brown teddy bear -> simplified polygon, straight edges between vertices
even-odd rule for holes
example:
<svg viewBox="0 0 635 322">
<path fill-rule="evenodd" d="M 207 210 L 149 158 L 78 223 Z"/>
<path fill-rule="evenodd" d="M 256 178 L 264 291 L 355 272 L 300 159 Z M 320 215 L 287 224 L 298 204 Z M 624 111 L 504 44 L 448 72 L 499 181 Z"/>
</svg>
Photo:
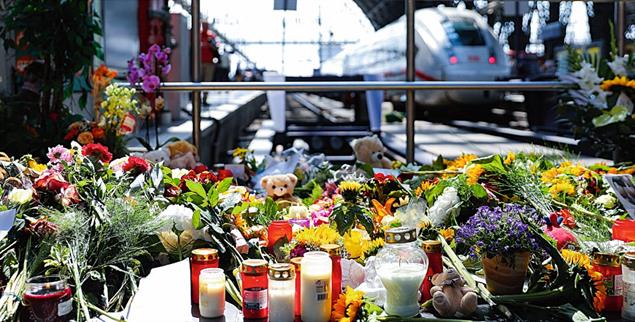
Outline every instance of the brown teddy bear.
<svg viewBox="0 0 635 322">
<path fill-rule="evenodd" d="M 374 135 L 352 140 L 351 146 L 358 161 L 370 164 L 373 168 L 391 168 L 391 161 L 387 159 L 384 154 L 386 150 L 381 141 L 376 135 Z"/>
<path fill-rule="evenodd" d="M 466 316 L 470 315 L 477 309 L 477 295 L 472 289 L 464 285 L 464 281 L 455 269 L 449 269 L 441 273 L 435 274 L 432 278 L 432 284 L 434 285 L 430 290 L 433 306 L 440 316 L 445 317 L 452 317 L 458 312 Z"/>
<path fill-rule="evenodd" d="M 296 184 L 298 180 L 294 174 L 280 174 L 278 175 L 270 175 L 266 176 L 261 179 L 261 184 L 262 188 L 266 191 L 266 195 L 271 198 L 275 201 L 286 201 L 294 203 L 299 202 L 299 198 L 293 196 L 294 189 Z"/>
<path fill-rule="evenodd" d="M 184 140 L 181 140 L 168 144 L 167 147 L 170 156 L 169 165 L 170 168 L 178 168 L 193 169 L 196 165 L 198 161 L 198 152 L 196 147 L 192 144 Z"/>
</svg>

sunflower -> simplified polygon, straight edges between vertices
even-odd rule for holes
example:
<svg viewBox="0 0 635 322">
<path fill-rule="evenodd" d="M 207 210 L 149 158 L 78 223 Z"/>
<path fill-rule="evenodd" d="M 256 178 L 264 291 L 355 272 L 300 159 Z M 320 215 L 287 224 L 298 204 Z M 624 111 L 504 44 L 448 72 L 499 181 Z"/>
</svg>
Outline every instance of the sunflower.
<svg viewBox="0 0 635 322">
<path fill-rule="evenodd" d="M 467 178 L 467 182 L 469 185 L 473 185 L 477 184 L 480 177 L 485 171 L 485 169 L 480 165 L 476 164 L 469 167 L 466 172 Z"/>
<path fill-rule="evenodd" d="M 617 86 L 635 88 L 635 81 L 631 80 L 630 80 L 625 76 L 616 76 L 614 79 L 610 80 L 606 80 L 601 83 L 600 88 L 605 91 L 612 91 L 613 86 Z"/>
<path fill-rule="evenodd" d="M 509 151 L 504 161 L 504 164 L 509 165 L 516 159 L 516 155 L 513 152 Z"/>
<path fill-rule="evenodd" d="M 595 270 L 591 264 L 591 261 L 588 255 L 579 252 L 566 249 L 564 249 L 560 252 L 563 258 L 570 266 L 576 266 L 582 270 L 589 277 L 590 283 L 593 289 L 593 307 L 598 313 L 604 309 L 606 296 L 606 288 L 602 273 Z"/>
<path fill-rule="evenodd" d="M 357 199 L 358 194 L 362 187 L 362 186 L 359 182 L 351 181 L 343 181 L 338 185 L 339 191 L 339 192 L 346 201 L 353 201 Z"/>
<path fill-rule="evenodd" d="M 438 181 L 439 180 L 432 180 L 434 181 L 428 180 L 424 180 L 415 190 L 415 194 L 416 196 L 420 196 L 424 194 L 427 191 L 434 187 Z"/>
<path fill-rule="evenodd" d="M 298 243 L 314 247 L 318 247 L 323 244 L 337 244 L 341 241 L 341 236 L 332 228 L 328 225 L 324 224 L 319 226 L 311 228 L 305 228 L 301 230 L 296 233 L 294 238 Z"/>
<path fill-rule="evenodd" d="M 366 231 L 359 229 L 352 229 L 343 236 L 343 243 L 346 250 L 350 257 L 350 258 L 358 260 L 364 260 L 367 254 L 384 245 L 383 239 L 379 238 L 374 240 L 372 240 Z"/>
<path fill-rule="evenodd" d="M 544 183 L 549 183 L 553 181 L 558 175 L 558 169 L 556 168 L 550 168 L 542 173 L 541 177 L 541 181 Z"/>
<path fill-rule="evenodd" d="M 331 317 L 331 321 L 342 322 L 351 322 L 356 320 L 358 312 L 361 307 L 363 303 L 363 298 L 364 292 L 357 290 L 355 290 L 349 286 L 347 286 L 346 292 L 341 294 L 340 295 L 337 301 L 334 305 Z"/>
</svg>

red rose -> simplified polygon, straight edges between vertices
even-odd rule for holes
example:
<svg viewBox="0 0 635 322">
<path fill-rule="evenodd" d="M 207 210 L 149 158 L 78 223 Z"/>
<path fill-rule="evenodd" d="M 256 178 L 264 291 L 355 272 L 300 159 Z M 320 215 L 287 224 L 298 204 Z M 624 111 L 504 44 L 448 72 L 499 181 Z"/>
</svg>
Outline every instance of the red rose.
<svg viewBox="0 0 635 322">
<path fill-rule="evenodd" d="M 203 173 L 198 174 L 198 181 L 202 183 L 203 184 L 213 183 L 217 181 L 218 181 L 218 177 L 212 172 L 208 171 L 201 172 Z"/>
<path fill-rule="evenodd" d="M 74 127 L 70 129 L 64 137 L 64 139 L 65 141 L 69 141 L 76 137 L 79 132 L 79 129 L 76 127 Z"/>
<path fill-rule="evenodd" d="M 205 171 L 208 171 L 208 167 L 203 164 L 199 164 L 193 169 L 197 174 L 201 173 Z"/>
<path fill-rule="evenodd" d="M 383 184 L 389 181 L 395 180 L 395 177 L 392 175 L 385 175 L 382 173 L 378 173 L 374 175 L 374 179 L 380 184 Z"/>
<path fill-rule="evenodd" d="M 233 173 L 230 170 L 222 169 L 218 171 L 218 180 L 224 180 L 222 179 L 233 177 Z"/>
<path fill-rule="evenodd" d="M 112 159 L 112 155 L 109 151 L 107 147 L 102 145 L 98 143 L 92 143 L 86 145 L 82 147 L 82 153 L 84 156 L 88 156 L 96 158 L 104 163 L 109 163 Z"/>
<path fill-rule="evenodd" d="M 150 170 L 150 166 L 146 160 L 142 158 L 135 156 L 130 156 L 125 164 L 123 165 L 122 169 L 126 172 L 142 173 L 146 172 Z"/>
<path fill-rule="evenodd" d="M 69 185 L 69 183 L 65 181 L 59 173 L 52 173 L 44 176 L 36 180 L 34 185 L 35 189 L 41 190 L 45 190 L 50 191 L 56 193 L 60 192 L 62 189 L 66 189 Z"/>
</svg>

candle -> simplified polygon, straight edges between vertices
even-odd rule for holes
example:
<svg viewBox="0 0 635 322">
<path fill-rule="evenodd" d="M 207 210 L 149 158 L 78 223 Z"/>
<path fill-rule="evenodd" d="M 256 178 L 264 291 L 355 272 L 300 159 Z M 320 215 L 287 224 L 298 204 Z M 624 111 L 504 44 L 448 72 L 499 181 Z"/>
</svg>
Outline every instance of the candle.
<svg viewBox="0 0 635 322">
<path fill-rule="evenodd" d="M 71 288 L 67 285 L 66 281 L 58 275 L 52 275 L 50 276 L 38 276 L 30 278 L 26 281 L 25 290 L 23 297 L 25 304 L 30 308 L 31 316 L 37 321 L 66 321 L 70 319 L 70 314 L 72 310 L 72 295 Z"/>
<path fill-rule="evenodd" d="M 295 290 L 296 294 L 295 299 L 295 305 L 294 312 L 297 320 L 300 320 L 301 314 L 301 295 L 300 297 L 301 289 L 301 265 L 302 257 L 295 257 L 290 260 L 294 266 L 296 274 L 295 281 Z"/>
<path fill-rule="evenodd" d="M 294 311 L 295 307 L 295 278 L 294 267 L 290 264 L 272 264 L 269 268 L 269 286 L 268 290 L 269 302 L 269 320 L 279 322 L 293 322 L 295 317 Z"/>
<path fill-rule="evenodd" d="M 218 268 L 218 252 L 216 249 L 208 248 L 200 248 L 192 250 L 190 258 L 191 290 L 191 301 L 192 305 L 199 304 L 199 299 L 198 297 L 199 293 L 199 278 L 200 274 L 203 269 L 212 268 Z"/>
<path fill-rule="evenodd" d="M 267 268 L 267 263 L 265 260 L 253 259 L 248 259 L 242 262 L 241 269 L 242 292 L 243 304 L 243 315 L 245 319 L 263 319 L 268 317 L 268 298 L 267 291 L 268 287 Z"/>
<path fill-rule="evenodd" d="M 330 257 L 326 252 L 314 251 L 305 253 L 301 263 L 302 268 L 301 273 L 301 317 L 303 322 L 325 322 L 330 319 L 331 311 L 331 277 L 332 265 Z"/>
<path fill-rule="evenodd" d="M 225 278 L 224 271 L 219 268 L 209 268 L 201 271 L 199 279 L 199 307 L 200 315 L 205 318 L 213 318 L 223 316 L 225 308 Z"/>
<path fill-rule="evenodd" d="M 336 244 L 324 244 L 319 248 L 323 251 L 328 253 L 332 261 L 332 275 L 331 294 L 332 306 L 337 302 L 339 296 L 342 292 L 342 277 L 341 258 L 340 254 L 341 250 L 341 246 Z"/>
<path fill-rule="evenodd" d="M 635 252 L 631 252 L 624 254 L 622 262 L 623 284 L 623 303 L 621 315 L 623 319 L 628 320 L 635 320 Z"/>
<path fill-rule="evenodd" d="M 387 292 L 387 297 L 385 307 L 385 311 L 391 315 L 397 315 L 403 317 L 412 317 L 419 313 L 418 292 L 426 273 L 427 265 L 416 263 L 407 263 L 403 264 L 395 263 L 388 263 L 380 266 L 377 272 Z"/>
</svg>

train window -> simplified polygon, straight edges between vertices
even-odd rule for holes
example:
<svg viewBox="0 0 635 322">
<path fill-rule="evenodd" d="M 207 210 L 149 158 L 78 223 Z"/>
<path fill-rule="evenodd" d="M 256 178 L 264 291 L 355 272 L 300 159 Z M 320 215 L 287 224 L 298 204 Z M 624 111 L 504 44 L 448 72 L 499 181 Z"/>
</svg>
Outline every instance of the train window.
<svg viewBox="0 0 635 322">
<path fill-rule="evenodd" d="M 443 23 L 443 26 L 448 36 L 448 38 L 452 46 L 485 46 L 486 43 L 482 33 L 478 26 L 472 21 L 464 19 L 452 19 Z"/>
</svg>

